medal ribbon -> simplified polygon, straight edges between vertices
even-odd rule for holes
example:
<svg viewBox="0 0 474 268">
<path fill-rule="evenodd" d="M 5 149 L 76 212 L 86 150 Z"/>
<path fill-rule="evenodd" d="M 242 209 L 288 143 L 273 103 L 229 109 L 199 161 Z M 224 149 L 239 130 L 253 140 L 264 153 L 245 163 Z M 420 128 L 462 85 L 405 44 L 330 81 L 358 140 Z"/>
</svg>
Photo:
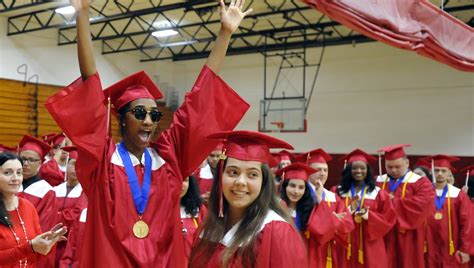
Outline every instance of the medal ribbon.
<svg viewBox="0 0 474 268">
<path fill-rule="evenodd" d="M 393 181 L 394 179 L 390 177 L 389 177 L 390 179 L 390 183 L 389 181 L 390 187 L 390 192 L 393 193 L 395 192 L 398 187 L 403 181 L 405 177 L 408 172 L 407 171 L 404 176 L 397 180 Z"/>
<path fill-rule="evenodd" d="M 446 185 L 443 190 L 442 195 L 440 197 L 436 196 L 435 200 L 436 210 L 441 210 L 447 194 L 448 190 L 448 185 Z"/>
<path fill-rule="evenodd" d="M 137 175 L 134 169 L 131 159 L 123 141 L 118 145 L 118 151 L 124 165 L 135 206 L 139 215 L 143 215 L 148 202 L 151 185 L 151 169 L 152 163 L 151 156 L 146 148 L 144 152 L 145 156 L 145 169 L 144 178 L 143 182 L 142 187 L 140 187 Z"/>
<path fill-rule="evenodd" d="M 359 212 L 364 201 L 366 193 L 366 186 L 364 182 L 361 190 L 362 196 L 358 203 L 358 208 L 357 206 L 356 212 Z M 355 187 L 353 183 L 351 186 L 351 193 L 352 199 L 356 194 Z"/>
</svg>

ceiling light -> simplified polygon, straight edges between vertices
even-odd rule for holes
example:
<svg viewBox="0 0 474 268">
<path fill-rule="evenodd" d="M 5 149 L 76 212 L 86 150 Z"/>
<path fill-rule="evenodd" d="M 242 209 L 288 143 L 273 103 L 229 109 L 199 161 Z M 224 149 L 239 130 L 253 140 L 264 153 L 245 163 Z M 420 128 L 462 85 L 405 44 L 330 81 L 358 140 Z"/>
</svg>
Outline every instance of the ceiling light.
<svg viewBox="0 0 474 268">
<path fill-rule="evenodd" d="M 166 37 L 176 35 L 178 34 L 178 31 L 174 30 L 162 30 L 153 32 L 152 33 L 153 36 L 158 38 L 162 37 Z"/>
<path fill-rule="evenodd" d="M 65 7 L 58 8 L 54 11 L 57 13 L 64 15 L 74 14 L 75 12 L 75 10 L 73 6 L 67 6 Z"/>
<path fill-rule="evenodd" d="M 160 47 L 169 47 L 182 46 L 189 45 L 199 42 L 196 40 L 188 40 L 190 41 L 185 41 L 169 43 L 159 43 Z"/>
</svg>

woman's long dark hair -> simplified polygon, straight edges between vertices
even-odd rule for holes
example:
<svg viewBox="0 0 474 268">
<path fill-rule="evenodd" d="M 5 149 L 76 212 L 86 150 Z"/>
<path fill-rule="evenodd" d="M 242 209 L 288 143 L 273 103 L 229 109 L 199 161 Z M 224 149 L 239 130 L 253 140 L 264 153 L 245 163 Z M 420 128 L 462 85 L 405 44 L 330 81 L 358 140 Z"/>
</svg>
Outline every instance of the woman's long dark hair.
<svg viewBox="0 0 474 268">
<path fill-rule="evenodd" d="M 298 218 L 299 225 L 295 226 L 301 231 L 306 230 L 306 226 L 314 206 L 314 201 L 309 188 L 310 187 L 306 181 L 305 183 L 305 190 L 303 195 L 296 205 L 296 210 Z M 286 179 L 282 183 L 281 191 L 280 192 L 280 196 L 289 206 L 290 201 L 286 193 L 286 189 L 290 181 Z"/>
<path fill-rule="evenodd" d="M 0 191 L 0 224 L 6 226 L 11 226 L 12 224 L 9 217 L 9 214 L 6 208 L 6 204 L 5 203 L 3 194 Z M 16 155 L 12 153 L 8 152 L 2 152 L 4 153 L 0 153 L 0 166 L 3 166 L 4 163 L 10 160 L 18 160 L 23 166 L 23 163 L 21 159 Z"/>
<path fill-rule="evenodd" d="M 185 212 L 188 214 L 193 215 L 191 216 L 196 217 L 199 211 L 199 209 L 202 203 L 202 199 L 200 195 L 199 185 L 198 184 L 193 175 L 189 176 L 189 185 L 188 190 L 185 195 L 181 198 L 180 204 L 185 208 Z"/>
<path fill-rule="evenodd" d="M 344 169 L 342 173 L 342 179 L 340 184 L 337 189 L 339 194 L 340 195 L 344 193 L 348 193 L 350 190 L 353 183 L 355 183 L 355 180 L 352 175 L 352 165 L 350 162 Z M 372 192 L 375 188 L 376 185 L 375 182 L 370 165 L 366 165 L 367 167 L 367 174 L 365 179 L 364 180 L 365 184 L 367 188 L 367 192 Z"/>
<path fill-rule="evenodd" d="M 222 267 L 227 267 L 233 256 L 238 256 L 241 258 L 243 267 L 254 267 L 256 262 L 256 257 L 259 252 L 255 252 L 255 243 L 266 215 L 271 209 L 284 218 L 287 222 L 291 222 L 291 218 L 286 211 L 280 204 L 276 197 L 274 187 L 273 176 L 267 164 L 261 164 L 262 176 L 262 186 L 259 196 L 246 208 L 246 212 L 242 219 L 240 224 L 230 245 L 224 251 L 222 255 Z M 224 218 L 218 218 L 219 206 L 219 183 L 221 179 L 218 174 L 215 179 L 210 193 L 209 212 L 202 226 L 201 238 L 197 245 L 192 248 L 190 259 L 190 267 L 206 267 L 208 261 L 217 248 L 218 244 L 224 237 L 229 220 L 229 212 L 228 203 L 224 197 L 223 200 Z M 227 161 L 220 161 L 218 165 L 223 165 L 224 171 Z"/>
</svg>

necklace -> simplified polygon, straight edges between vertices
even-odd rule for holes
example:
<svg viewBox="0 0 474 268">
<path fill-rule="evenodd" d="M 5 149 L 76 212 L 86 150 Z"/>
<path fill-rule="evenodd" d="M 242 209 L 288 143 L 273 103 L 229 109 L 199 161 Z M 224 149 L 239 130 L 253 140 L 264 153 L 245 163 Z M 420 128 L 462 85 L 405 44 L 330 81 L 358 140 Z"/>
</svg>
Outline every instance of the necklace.
<svg viewBox="0 0 474 268">
<path fill-rule="evenodd" d="M 26 230 L 25 224 L 20 214 L 17 206 L 15 209 L 17 213 L 20 223 L 24 233 L 25 240 L 29 243 L 29 241 Z M 20 245 L 20 238 L 16 232 L 14 230 L 12 224 L 9 225 L 11 231 L 12 231 L 14 238 L 18 245 Z M 27 267 L 28 261 L 27 259 L 23 260 L 20 260 L 19 263 L 19 267 Z"/>
</svg>

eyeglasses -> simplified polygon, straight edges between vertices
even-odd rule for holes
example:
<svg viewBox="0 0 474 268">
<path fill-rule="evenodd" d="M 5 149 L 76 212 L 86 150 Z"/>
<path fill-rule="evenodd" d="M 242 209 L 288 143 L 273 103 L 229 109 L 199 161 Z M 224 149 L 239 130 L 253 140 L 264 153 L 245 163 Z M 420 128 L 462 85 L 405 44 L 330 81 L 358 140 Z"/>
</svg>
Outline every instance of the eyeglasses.
<svg viewBox="0 0 474 268">
<path fill-rule="evenodd" d="M 163 114 L 160 111 L 156 110 L 147 111 L 144 107 L 135 107 L 135 108 L 127 110 L 127 112 L 131 112 L 133 114 L 136 119 L 141 121 L 145 120 L 147 114 L 149 114 L 151 119 L 153 123 L 155 123 L 159 122 Z"/>
<path fill-rule="evenodd" d="M 34 163 L 40 161 L 40 159 L 28 158 L 23 157 L 19 158 L 21 159 L 23 163 L 28 163 L 26 162 L 30 163 Z"/>
</svg>

